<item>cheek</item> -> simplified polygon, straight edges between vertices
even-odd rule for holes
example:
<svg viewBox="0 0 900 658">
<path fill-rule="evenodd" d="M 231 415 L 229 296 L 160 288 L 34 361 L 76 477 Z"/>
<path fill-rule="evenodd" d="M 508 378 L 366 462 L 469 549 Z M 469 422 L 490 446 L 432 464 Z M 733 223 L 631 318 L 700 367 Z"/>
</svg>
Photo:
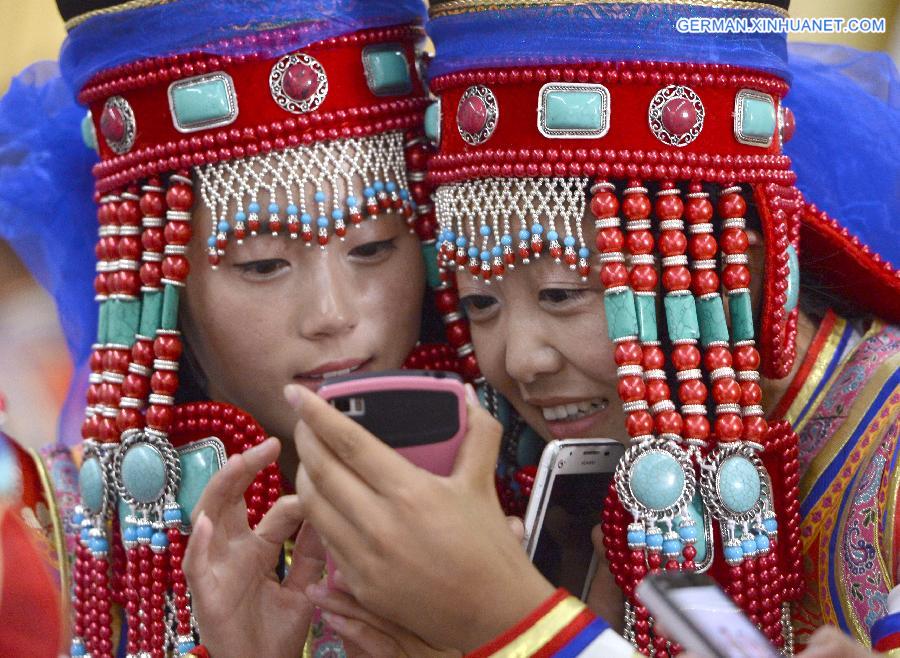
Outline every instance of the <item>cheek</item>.
<svg viewBox="0 0 900 658">
<path fill-rule="evenodd" d="M 417 239 L 408 240 L 404 239 L 391 259 L 377 267 L 361 269 L 357 279 L 361 292 L 359 303 L 361 323 L 366 326 L 366 331 L 375 335 L 382 350 L 398 356 L 402 360 L 409 353 L 419 336 L 423 298 L 425 290 L 425 272 Z"/>
</svg>

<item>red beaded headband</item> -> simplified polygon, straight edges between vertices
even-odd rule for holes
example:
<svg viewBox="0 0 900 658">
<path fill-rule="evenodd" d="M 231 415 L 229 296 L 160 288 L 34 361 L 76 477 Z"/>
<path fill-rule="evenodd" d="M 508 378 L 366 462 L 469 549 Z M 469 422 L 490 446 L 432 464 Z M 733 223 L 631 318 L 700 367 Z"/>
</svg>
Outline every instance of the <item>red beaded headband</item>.
<svg viewBox="0 0 900 658">
<path fill-rule="evenodd" d="M 141 179 L 171 171 L 284 149 L 317 141 L 363 136 L 415 127 L 427 102 L 417 71 L 414 43 L 423 36 L 421 28 L 398 27 L 368 30 L 315 43 L 296 54 L 277 58 L 216 56 L 199 53 L 136 62 L 98 75 L 81 91 L 80 100 L 88 105 L 102 161 L 94 168 L 98 192 L 105 193 Z M 340 71 L 341 84 L 328 84 L 328 74 Z M 392 66 L 396 77 L 386 78 L 381 69 Z M 355 72 L 359 79 L 349 83 L 345 77 Z M 400 71 L 405 63 L 407 76 Z"/>
</svg>

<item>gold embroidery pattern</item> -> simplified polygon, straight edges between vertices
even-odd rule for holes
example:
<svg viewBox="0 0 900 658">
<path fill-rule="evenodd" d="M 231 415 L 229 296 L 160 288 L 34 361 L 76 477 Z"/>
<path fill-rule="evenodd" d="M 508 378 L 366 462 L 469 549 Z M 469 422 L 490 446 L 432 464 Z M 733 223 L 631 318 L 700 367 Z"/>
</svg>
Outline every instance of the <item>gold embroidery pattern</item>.
<svg viewBox="0 0 900 658">
<path fill-rule="evenodd" d="M 482 0 L 449 0 L 445 2 L 439 2 L 432 0 L 430 14 L 434 18 L 458 14 L 519 8 L 540 7 L 558 7 L 601 4 L 610 5 L 685 5 L 738 10 L 767 10 L 786 17 L 790 14 L 785 10 L 767 3 L 737 0 L 667 0 L 663 2 L 650 0 L 501 0 L 490 2 Z"/>
</svg>

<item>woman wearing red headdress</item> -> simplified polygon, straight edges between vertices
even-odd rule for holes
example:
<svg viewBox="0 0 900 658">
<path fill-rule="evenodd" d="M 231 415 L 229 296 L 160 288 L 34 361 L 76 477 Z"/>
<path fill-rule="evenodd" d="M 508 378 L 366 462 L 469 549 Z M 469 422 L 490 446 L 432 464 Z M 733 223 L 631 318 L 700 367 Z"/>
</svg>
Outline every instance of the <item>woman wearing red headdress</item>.
<svg viewBox="0 0 900 658">
<path fill-rule="evenodd" d="M 255 654 L 275 636 L 299 652 L 310 629 L 313 656 L 343 656 L 340 641 L 314 615 L 302 586 L 321 577 L 322 564 L 304 552 L 317 544 L 307 529 L 295 555 L 306 562 L 285 576 L 292 551 L 282 549 L 301 524 L 289 494 L 298 462 L 290 441 L 281 451 L 267 436 L 289 438 L 297 416 L 280 395 L 285 384 L 296 383 L 314 389 L 331 374 L 402 367 L 473 370 L 457 326 L 449 326 L 451 345 L 418 343 L 443 335 L 425 279 L 434 284 L 434 215 L 423 180 L 427 145 L 420 128 L 426 100 L 416 61 L 424 8 L 419 0 L 316 3 L 307 1 L 209 3 L 198 0 L 152 3 L 59 1 L 68 32 L 59 68 L 36 66 L 15 80 L 0 109 L 0 231 L 55 296 L 80 378 L 62 425 L 61 436 L 72 443 L 73 415 L 82 429 L 77 477 L 67 448 L 53 450 L 42 496 L 61 506 L 57 526 L 69 527 L 70 575 L 60 540 L 60 569 L 73 582 L 71 653 L 76 656 L 187 654 L 202 640 L 216 656 Z M 194 528 L 206 549 L 185 559 Z M 291 624 L 275 624 L 275 612 L 291 611 Z M 214 493 L 200 498 L 209 481 Z"/>
<path fill-rule="evenodd" d="M 434 3 L 431 30 L 437 51 L 431 88 L 440 96 L 431 132 L 441 145 L 431 164 L 447 288 L 456 287 L 470 324 L 482 374 L 545 440 L 569 436 L 615 436 L 630 446 L 607 496 L 601 529 L 609 581 L 598 610 L 641 651 L 663 655 L 671 649 L 666 637 L 654 631 L 633 588 L 649 570 L 709 570 L 775 644 L 790 650 L 823 624 L 832 624 L 870 644 L 869 629 L 886 611 L 887 592 L 895 585 L 900 291 L 891 188 L 868 183 L 872 171 L 896 172 L 895 109 L 849 75 L 863 68 L 845 53 L 842 70 L 796 52 L 788 69 L 784 35 L 726 31 L 718 34 L 691 34 L 691 26 L 718 20 L 785 18 L 786 3 Z M 360 479 L 371 489 L 409 477 L 415 497 L 433 518 L 491 519 L 482 478 L 477 487 L 461 476 L 448 483 L 406 471 L 363 438 L 325 436 L 338 424 L 305 395 L 301 413 L 356 474 L 350 477 L 305 429 L 297 436 L 304 465 L 297 486 L 329 545 L 338 542 L 347 581 L 361 602 L 430 639 L 453 643 L 454 630 L 465 631 L 466 649 L 488 639 L 487 628 L 524 618 L 539 582 L 501 548 L 477 561 L 488 546 L 459 523 L 443 533 L 414 519 L 400 495 L 388 496 L 380 511 L 386 520 L 346 533 L 337 519 L 379 519 L 379 498 L 356 497 L 351 511 L 345 497 Z M 477 655 L 526 649 L 539 655 L 572 655 L 599 633 L 589 614 L 560 595 Z M 453 548 L 440 560 L 444 578 L 463 582 L 444 598 L 395 596 L 417 582 L 439 584 L 416 568 L 413 553 L 439 554 L 441 538 Z M 516 499 L 529 464 L 500 464 L 500 497 L 510 511 L 522 508 Z M 389 548 L 360 567 L 360 541 L 382 543 Z M 809 202 L 818 199 L 846 219 L 844 227 Z M 502 522 L 478 525 L 500 547 Z M 857 160 L 836 157 L 849 137 L 860 152 Z M 460 606 L 466 586 L 472 589 L 473 611 Z M 795 110 L 801 127 L 791 144 Z M 859 194 L 865 188 L 868 204 L 861 210 Z M 361 465 L 380 460 L 376 473 Z"/>
</svg>

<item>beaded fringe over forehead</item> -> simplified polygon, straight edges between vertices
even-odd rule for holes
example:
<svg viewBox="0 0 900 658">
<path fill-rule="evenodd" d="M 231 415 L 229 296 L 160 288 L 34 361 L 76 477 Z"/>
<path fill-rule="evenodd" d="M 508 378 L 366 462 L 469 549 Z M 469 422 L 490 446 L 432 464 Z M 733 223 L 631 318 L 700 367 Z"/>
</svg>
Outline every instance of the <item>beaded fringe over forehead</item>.
<svg viewBox="0 0 900 658">
<path fill-rule="evenodd" d="M 254 235 L 261 229 L 264 215 L 268 231 L 277 236 L 285 224 L 291 238 L 302 237 L 307 244 L 312 244 L 314 233 L 323 247 L 331 234 L 344 237 L 347 221 L 356 225 L 366 214 L 373 216 L 385 211 L 411 205 L 407 185 L 402 132 L 391 132 L 368 137 L 319 142 L 257 156 L 203 166 L 196 169 L 201 201 L 209 211 L 212 223 L 209 241 L 210 260 L 223 255 L 229 236 L 233 235 L 239 244 L 247 234 Z M 355 197 L 355 190 L 362 190 L 362 199 Z"/>
<path fill-rule="evenodd" d="M 539 257 L 546 239 L 552 258 L 563 258 L 573 270 L 577 266 L 585 277 L 589 251 L 583 236 L 582 221 L 585 215 L 589 182 L 587 178 L 559 178 L 496 178 L 469 181 L 439 187 L 434 194 L 436 212 L 441 230 L 439 235 L 442 257 L 455 259 L 460 266 L 468 262 L 472 275 L 481 274 L 488 281 L 492 276 L 501 277 L 505 268 L 513 268 L 517 259 L 527 264 L 531 257 Z"/>
</svg>

